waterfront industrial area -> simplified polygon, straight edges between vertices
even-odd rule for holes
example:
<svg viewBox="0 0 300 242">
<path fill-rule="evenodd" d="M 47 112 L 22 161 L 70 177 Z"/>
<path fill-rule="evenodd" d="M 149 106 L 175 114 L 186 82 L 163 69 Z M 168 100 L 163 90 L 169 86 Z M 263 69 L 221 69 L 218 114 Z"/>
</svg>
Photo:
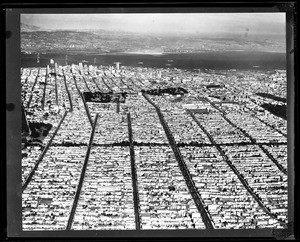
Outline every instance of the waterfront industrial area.
<svg viewBox="0 0 300 242">
<path fill-rule="evenodd" d="M 159 229 L 227 229 L 286 228 L 288 220 L 287 141 L 286 93 L 287 89 L 286 71 L 240 70 L 188 70 L 173 68 L 157 68 L 125 66 L 117 62 L 107 66 L 82 63 L 59 65 L 51 60 L 47 66 L 22 68 L 21 73 L 23 118 L 22 145 L 22 230 L 136 230 Z"/>
</svg>

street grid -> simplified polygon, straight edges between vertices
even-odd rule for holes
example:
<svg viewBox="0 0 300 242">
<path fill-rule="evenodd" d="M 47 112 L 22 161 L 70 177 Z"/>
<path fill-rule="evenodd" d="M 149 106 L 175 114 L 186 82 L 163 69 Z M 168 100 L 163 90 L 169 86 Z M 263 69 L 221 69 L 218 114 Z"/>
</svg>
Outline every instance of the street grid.
<svg viewBox="0 0 300 242">
<path fill-rule="evenodd" d="M 81 173 L 73 199 L 73 204 L 69 212 L 68 220 L 61 221 L 65 226 L 54 227 L 54 229 L 65 229 L 70 230 L 76 219 L 77 205 L 82 194 L 81 190 L 85 183 L 85 173 L 89 159 L 91 148 L 98 147 L 97 149 L 113 147 L 129 147 L 130 170 L 132 185 L 133 210 L 135 229 L 144 229 L 145 220 L 145 212 L 141 213 L 141 207 L 139 195 L 140 185 L 139 176 L 137 172 L 141 170 L 141 161 L 137 162 L 135 150 L 145 147 L 140 140 L 145 138 L 135 136 L 139 128 L 142 132 L 144 119 L 139 119 L 144 112 L 157 120 L 156 124 L 152 126 L 151 133 L 156 132 L 164 138 L 160 142 L 145 140 L 147 147 L 164 147 L 172 150 L 174 157 L 180 170 L 193 202 L 201 216 L 202 222 L 199 222 L 199 228 L 213 229 L 222 227 L 216 221 L 214 212 L 210 209 L 201 195 L 201 189 L 197 184 L 185 156 L 183 156 L 181 150 L 190 147 L 215 147 L 221 159 L 235 175 L 238 180 L 254 200 L 263 218 L 268 217 L 273 220 L 276 227 L 286 226 L 287 206 L 277 209 L 273 208 L 272 193 L 269 198 L 259 196 L 260 192 L 252 187 L 252 180 L 245 175 L 239 164 L 234 161 L 228 148 L 233 147 L 255 147 L 269 163 L 274 176 L 279 176 L 285 180 L 287 175 L 287 167 L 283 161 L 278 161 L 278 155 L 271 152 L 269 148 L 275 146 L 287 147 L 286 134 L 261 119 L 252 112 L 252 116 L 275 132 L 282 136 L 280 141 L 258 142 L 246 129 L 227 116 L 229 111 L 221 105 L 217 105 L 210 99 L 206 97 L 201 101 L 215 113 L 219 114 L 222 121 L 242 134 L 249 141 L 224 143 L 216 142 L 214 137 L 207 128 L 210 123 L 204 123 L 198 118 L 202 115 L 187 109 L 186 114 L 192 118 L 193 125 L 196 125 L 206 138 L 198 144 L 192 144 L 176 141 L 165 116 L 168 116 L 168 104 L 176 108 L 177 103 L 172 103 L 164 98 L 145 94 L 139 95 L 138 90 L 150 88 L 141 78 L 119 78 L 118 83 L 105 74 L 101 77 L 89 72 L 90 78 L 78 70 L 73 65 L 62 68 L 63 77 L 55 75 L 55 79 L 49 75 L 47 70 L 45 75 L 41 74 L 39 69 L 30 89 L 30 95 L 24 98 L 23 102 L 29 110 L 33 110 L 32 100 L 40 100 L 43 111 L 46 107 L 45 99 L 47 87 L 54 86 L 55 96 L 53 103 L 66 107 L 63 115 L 58 115 L 55 119 L 55 131 L 50 132 L 46 146 L 31 167 L 30 171 L 23 175 L 22 189 L 23 193 L 23 205 L 25 210 L 25 200 L 29 195 L 34 185 L 30 186 L 40 175 L 43 167 L 49 158 L 47 154 L 49 148 L 64 147 L 63 143 L 58 140 L 57 134 L 62 132 L 69 133 L 68 125 L 72 125 L 82 132 L 83 128 L 74 120 L 85 115 L 92 127 L 86 137 L 91 137 L 88 143 L 86 139 L 84 144 L 80 143 L 79 148 L 86 151 L 82 168 L 76 168 Z M 114 114 L 116 104 L 87 103 L 82 94 L 85 91 L 94 91 L 100 91 L 122 91 L 126 90 L 130 93 L 122 114 Z M 105 143 L 100 143 L 96 140 L 103 135 L 104 130 L 96 129 L 97 124 L 103 122 L 106 115 L 114 115 L 118 118 L 124 115 L 121 120 L 128 125 L 128 129 L 118 138 L 111 137 L 112 141 Z M 36 83 L 40 77 L 44 77 L 44 85 L 40 87 L 39 93 L 35 93 Z M 287 202 L 287 186 L 278 189 Z M 33 230 L 39 227 L 35 224 L 27 224 L 25 229 Z M 145 228 L 157 228 L 158 225 L 148 224 Z M 45 229 L 52 229 L 50 225 L 41 223 Z M 102 228 L 96 226 L 91 229 L 109 229 L 109 225 Z M 197 227 L 196 222 L 192 222 L 192 227 Z M 69 118 L 73 115 L 66 124 L 66 117 Z M 131 101 L 134 106 L 127 106 Z M 60 89 L 62 85 L 64 82 L 64 90 Z M 24 84 L 28 84 L 28 76 Z M 192 221 L 194 217 L 189 213 Z M 28 75 L 33 74 L 31 69 Z M 36 215 L 36 212 L 28 216 Z M 252 228 L 253 224 L 247 227 Z M 61 126 L 66 126 L 63 130 Z M 83 226 L 82 228 L 92 228 Z M 118 125 L 117 121 L 114 125 Z M 73 132 L 77 132 L 74 128 Z"/>
</svg>

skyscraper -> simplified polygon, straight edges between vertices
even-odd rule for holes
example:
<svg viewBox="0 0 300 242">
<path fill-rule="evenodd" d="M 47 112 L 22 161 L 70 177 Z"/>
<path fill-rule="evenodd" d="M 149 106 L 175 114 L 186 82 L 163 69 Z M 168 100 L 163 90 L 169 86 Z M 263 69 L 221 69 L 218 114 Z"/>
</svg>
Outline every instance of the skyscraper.
<svg viewBox="0 0 300 242">
<path fill-rule="evenodd" d="M 119 70 L 120 68 L 120 64 L 122 63 L 118 62 L 113 63 L 116 64 L 116 69 Z"/>
<path fill-rule="evenodd" d="M 40 55 L 41 54 L 37 53 L 37 63 L 40 63 Z"/>
<path fill-rule="evenodd" d="M 65 58 L 65 64 L 67 67 L 68 63 L 68 55 L 66 55 Z"/>
</svg>

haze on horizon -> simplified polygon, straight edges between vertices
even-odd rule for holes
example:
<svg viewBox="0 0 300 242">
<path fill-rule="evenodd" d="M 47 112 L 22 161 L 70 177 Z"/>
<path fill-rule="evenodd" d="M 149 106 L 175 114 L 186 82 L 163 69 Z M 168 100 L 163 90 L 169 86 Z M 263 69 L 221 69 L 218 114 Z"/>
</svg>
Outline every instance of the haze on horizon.
<svg viewBox="0 0 300 242">
<path fill-rule="evenodd" d="M 122 31 L 146 34 L 214 34 L 218 33 L 225 34 L 235 34 L 247 37 L 254 35 L 275 36 L 285 38 L 285 13 L 169 13 L 165 14 L 159 13 L 154 13 L 132 14 L 124 13 L 126 14 L 21 14 L 21 23 L 37 26 L 42 30 L 76 30 L 99 29 L 117 31 Z"/>
</svg>

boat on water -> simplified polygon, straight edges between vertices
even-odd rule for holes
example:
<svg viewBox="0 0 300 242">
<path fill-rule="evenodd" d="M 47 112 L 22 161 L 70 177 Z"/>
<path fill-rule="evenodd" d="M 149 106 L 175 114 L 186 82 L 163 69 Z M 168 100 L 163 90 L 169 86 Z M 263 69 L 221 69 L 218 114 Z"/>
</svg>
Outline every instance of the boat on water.
<svg viewBox="0 0 300 242">
<path fill-rule="evenodd" d="M 171 64 L 166 64 L 166 66 L 171 66 Z"/>
<path fill-rule="evenodd" d="M 261 66 L 255 66 L 257 65 L 253 66 L 255 68 L 259 68 Z"/>
<path fill-rule="evenodd" d="M 174 60 L 168 60 L 168 62 L 174 62 Z"/>
<path fill-rule="evenodd" d="M 143 62 L 138 62 L 138 64 L 143 64 Z"/>
</svg>

